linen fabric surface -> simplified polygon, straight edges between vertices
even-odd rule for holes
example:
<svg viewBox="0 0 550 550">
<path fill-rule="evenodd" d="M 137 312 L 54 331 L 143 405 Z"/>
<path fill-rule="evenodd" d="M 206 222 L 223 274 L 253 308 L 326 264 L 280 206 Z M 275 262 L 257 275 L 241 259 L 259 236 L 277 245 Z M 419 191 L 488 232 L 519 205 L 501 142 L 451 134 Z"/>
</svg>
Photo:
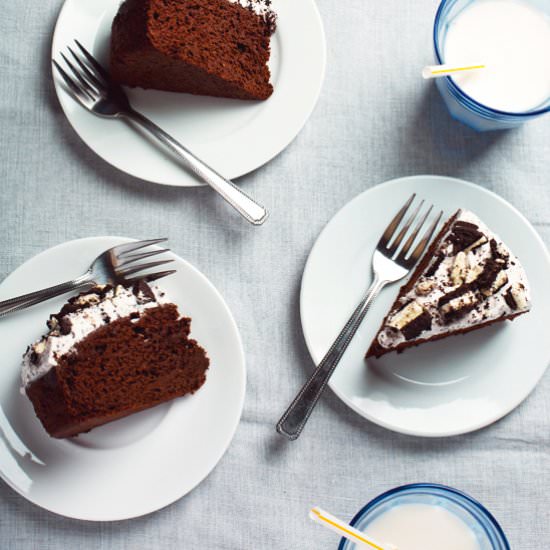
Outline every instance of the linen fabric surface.
<svg viewBox="0 0 550 550">
<path fill-rule="evenodd" d="M 248 386 L 243 416 L 232 445 L 212 474 L 182 500 L 150 516 L 124 522 L 96 524 L 65 519 L 35 507 L 0 482 L 0 547 L 11 550 L 84 548 L 96 550 L 211 549 L 329 549 L 337 547 L 338 537 L 307 519 L 308 508 L 316 504 L 347 520 L 376 494 L 400 484 L 423 481 L 444 483 L 466 491 L 486 505 L 500 521 L 514 549 L 540 550 L 550 541 L 550 459 L 550 377 L 546 375 L 531 396 L 513 413 L 489 428 L 465 436 L 431 440 L 398 435 L 371 424 L 347 408 L 330 391 L 324 396 L 299 441 L 290 444 L 275 433 L 274 424 L 313 367 L 301 333 L 298 302 L 301 273 L 315 237 L 338 209 L 362 191 L 393 177 L 429 173 L 461 177 L 491 189 L 515 205 L 536 227 L 547 244 L 550 240 L 550 116 L 508 133 L 478 134 L 451 120 L 433 85 L 420 78 L 421 68 L 432 61 L 431 32 L 437 1 L 317 0 L 327 34 L 328 56 L 327 74 L 318 107 L 297 139 L 272 162 L 237 182 L 271 209 L 267 225 L 257 229 L 242 221 L 211 190 L 167 188 L 139 181 L 111 168 L 80 141 L 62 114 L 53 90 L 49 63 L 52 30 L 63 0 L 4 2 L 0 24 L 0 208 L 0 278 L 38 252 L 70 239 L 102 235 L 119 235 L 140 238 L 167 236 L 172 249 L 204 272 L 224 295 L 242 332 L 248 365 Z"/>
</svg>

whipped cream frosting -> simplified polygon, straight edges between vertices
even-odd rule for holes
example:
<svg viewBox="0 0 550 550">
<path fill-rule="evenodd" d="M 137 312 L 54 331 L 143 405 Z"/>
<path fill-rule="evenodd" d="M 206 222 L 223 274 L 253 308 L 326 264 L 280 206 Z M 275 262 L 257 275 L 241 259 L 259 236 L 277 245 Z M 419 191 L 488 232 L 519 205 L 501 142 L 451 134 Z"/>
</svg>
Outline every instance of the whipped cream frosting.
<svg viewBox="0 0 550 550">
<path fill-rule="evenodd" d="M 391 312 L 377 338 L 379 344 L 384 348 L 392 348 L 405 341 L 412 342 L 431 338 L 440 334 L 465 328 L 529 310 L 531 301 L 529 288 L 525 272 L 518 260 L 501 240 L 474 214 L 468 211 L 459 211 L 457 218 L 442 238 L 435 256 L 413 288 L 400 298 L 399 303 L 401 307 Z M 475 225 L 482 236 L 463 250 L 457 251 L 451 241 L 457 222 L 464 222 Z M 496 255 L 496 269 L 500 269 L 487 288 L 476 288 L 475 282 L 477 277 L 483 276 L 484 271 L 491 263 L 494 268 Z M 407 338 L 406 327 L 415 320 L 424 327 L 419 333 Z"/>
<path fill-rule="evenodd" d="M 271 0 L 228 0 L 232 3 L 238 3 L 245 8 L 253 10 L 256 14 L 264 16 L 270 12 L 274 12 L 271 8 Z"/>
<path fill-rule="evenodd" d="M 249 9 L 255 13 L 263 18 L 266 23 L 270 26 L 272 32 L 275 30 L 276 14 L 271 7 L 272 4 L 272 0 L 228 0 L 229 2 L 234 3 L 238 3 L 243 7 Z"/>
<path fill-rule="evenodd" d="M 95 330 L 116 320 L 134 315 L 136 322 L 143 312 L 147 310 L 169 302 L 164 293 L 155 286 L 147 286 L 146 290 L 142 289 L 137 290 L 120 286 L 112 288 L 99 286 L 74 298 L 69 302 L 75 311 L 64 314 L 53 315 L 48 323 L 50 329 L 49 333 L 29 347 L 23 357 L 22 370 L 22 382 L 23 390 L 35 380 L 43 376 L 58 364 L 59 360 L 73 349 L 75 345 Z M 100 295 L 97 291 L 103 291 Z"/>
</svg>

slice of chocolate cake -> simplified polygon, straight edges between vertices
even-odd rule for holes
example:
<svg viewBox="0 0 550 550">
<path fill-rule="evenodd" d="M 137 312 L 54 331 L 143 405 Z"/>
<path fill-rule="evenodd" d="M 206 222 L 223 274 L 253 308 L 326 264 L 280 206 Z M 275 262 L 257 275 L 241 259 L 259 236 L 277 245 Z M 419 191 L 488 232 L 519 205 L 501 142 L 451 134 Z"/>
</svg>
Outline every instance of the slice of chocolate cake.
<svg viewBox="0 0 550 550">
<path fill-rule="evenodd" d="M 501 240 L 494 234 L 471 212 L 460 210 L 449 219 L 432 244 L 407 283 L 403 286 L 368 351 L 367 357 L 379 357 L 392 351 L 400 352 L 407 348 L 456 334 L 461 334 L 487 326 L 499 321 L 510 320 L 530 310 L 530 292 L 525 272 L 518 260 Z"/>
<path fill-rule="evenodd" d="M 121 84 L 135 87 L 231 98 L 265 100 L 272 94 L 273 88 L 270 82 L 270 72 L 267 64 L 270 57 L 270 38 L 275 30 L 276 16 L 270 6 L 272 0 L 125 0 L 114 20 L 112 28 L 110 65 L 112 77 Z"/>
<path fill-rule="evenodd" d="M 50 317 L 48 334 L 29 348 L 23 358 L 22 375 L 23 389 L 33 404 L 36 414 L 49 434 L 57 438 L 69 437 L 131 414 L 196 391 L 204 384 L 209 363 L 205 350 L 189 337 L 191 319 L 180 316 L 176 305 L 171 303 L 158 288 L 140 283 L 131 288 L 106 286 L 96 287 L 69 300 L 59 313 Z"/>
</svg>

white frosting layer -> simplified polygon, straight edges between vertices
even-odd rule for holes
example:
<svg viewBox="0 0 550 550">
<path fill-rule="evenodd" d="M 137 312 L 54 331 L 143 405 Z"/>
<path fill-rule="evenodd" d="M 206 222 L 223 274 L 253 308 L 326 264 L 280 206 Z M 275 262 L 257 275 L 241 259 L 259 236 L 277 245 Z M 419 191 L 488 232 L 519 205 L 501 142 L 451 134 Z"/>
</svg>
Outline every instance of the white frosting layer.
<svg viewBox="0 0 550 550">
<path fill-rule="evenodd" d="M 530 309 L 530 291 L 525 273 L 519 261 L 494 233 L 474 214 L 468 211 L 461 211 L 457 219 L 477 225 L 479 229 L 487 238 L 487 242 L 471 250 L 465 250 L 464 266 L 456 261 L 457 255 L 452 252 L 452 244 L 445 242 L 452 231 L 452 226 L 441 240 L 445 257 L 432 276 L 419 278 L 415 287 L 399 300 L 404 306 L 413 300 L 432 316 L 431 328 L 407 342 L 430 338 L 439 334 L 461 329 Z M 468 276 L 475 277 L 476 272 L 481 272 L 484 265 L 492 256 L 490 243 L 491 239 L 495 240 L 501 253 L 508 256 L 508 266 L 503 272 L 506 276 L 506 283 L 495 292 L 478 303 L 475 308 L 451 321 L 443 322 L 438 302 L 441 297 L 459 287 L 464 281 L 468 282 Z M 380 346 L 387 348 L 394 347 L 405 341 L 405 337 L 401 331 L 386 327 L 377 336 Z M 523 298 L 515 310 L 505 301 L 505 294 L 511 289 Z M 464 294 L 460 297 L 465 305 L 472 296 Z M 450 306 L 459 305 L 459 299 L 449 302 Z M 453 273 L 458 278 L 453 281 Z M 390 317 L 389 322 L 396 317 Z"/>
<path fill-rule="evenodd" d="M 84 309 L 69 314 L 65 317 L 70 323 L 70 332 L 62 335 L 56 326 L 52 327 L 48 335 L 39 340 L 28 349 L 23 358 L 22 369 L 22 384 L 24 389 L 36 379 L 41 377 L 58 364 L 58 360 L 72 349 L 80 341 L 94 331 L 103 326 L 118 319 L 124 318 L 136 313 L 140 316 L 145 310 L 170 302 L 161 291 L 155 285 L 150 287 L 155 296 L 155 300 L 147 300 L 142 293 L 135 295 L 132 290 L 119 286 L 110 290 L 101 300 L 96 293 L 83 294 L 76 303 L 89 305 Z"/>
<path fill-rule="evenodd" d="M 246 8 L 252 9 L 255 13 L 265 18 L 271 17 L 275 14 L 271 7 L 271 0 L 228 0 L 232 3 L 237 3 Z"/>
</svg>

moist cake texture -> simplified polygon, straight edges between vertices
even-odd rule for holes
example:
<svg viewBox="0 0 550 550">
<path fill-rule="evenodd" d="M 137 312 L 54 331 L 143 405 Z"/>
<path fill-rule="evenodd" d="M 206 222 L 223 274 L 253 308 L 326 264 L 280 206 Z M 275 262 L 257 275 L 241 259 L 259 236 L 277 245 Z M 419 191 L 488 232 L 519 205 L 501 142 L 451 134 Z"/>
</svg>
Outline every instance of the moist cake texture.
<svg viewBox="0 0 550 550">
<path fill-rule="evenodd" d="M 529 311 L 531 305 L 530 290 L 525 272 L 519 261 L 502 241 L 472 212 L 459 210 L 448 221 L 437 236 L 410 279 L 403 287 L 367 353 L 367 357 L 379 357 L 392 351 L 402 351 L 409 347 L 455 334 L 462 334 L 504 320 L 510 320 Z"/>
<path fill-rule="evenodd" d="M 270 57 L 270 38 L 276 27 L 276 16 L 271 7 L 271 0 L 125 0 L 113 22 L 111 41 L 111 74 L 118 83 L 128 86 L 231 98 L 265 100 L 273 93 L 273 87 L 270 82 L 270 72 L 267 64 Z"/>
<path fill-rule="evenodd" d="M 22 385 L 46 431 L 53 437 L 69 437 L 180 396 L 197 391 L 205 382 L 209 361 L 205 350 L 189 337 L 191 319 L 182 316 L 159 288 L 140 283 L 130 288 L 105 286 L 96 287 L 69 300 L 59 313 L 51 316 L 48 322 L 49 332 L 37 342 L 29 347 L 23 358 L 22 373 Z"/>
</svg>

